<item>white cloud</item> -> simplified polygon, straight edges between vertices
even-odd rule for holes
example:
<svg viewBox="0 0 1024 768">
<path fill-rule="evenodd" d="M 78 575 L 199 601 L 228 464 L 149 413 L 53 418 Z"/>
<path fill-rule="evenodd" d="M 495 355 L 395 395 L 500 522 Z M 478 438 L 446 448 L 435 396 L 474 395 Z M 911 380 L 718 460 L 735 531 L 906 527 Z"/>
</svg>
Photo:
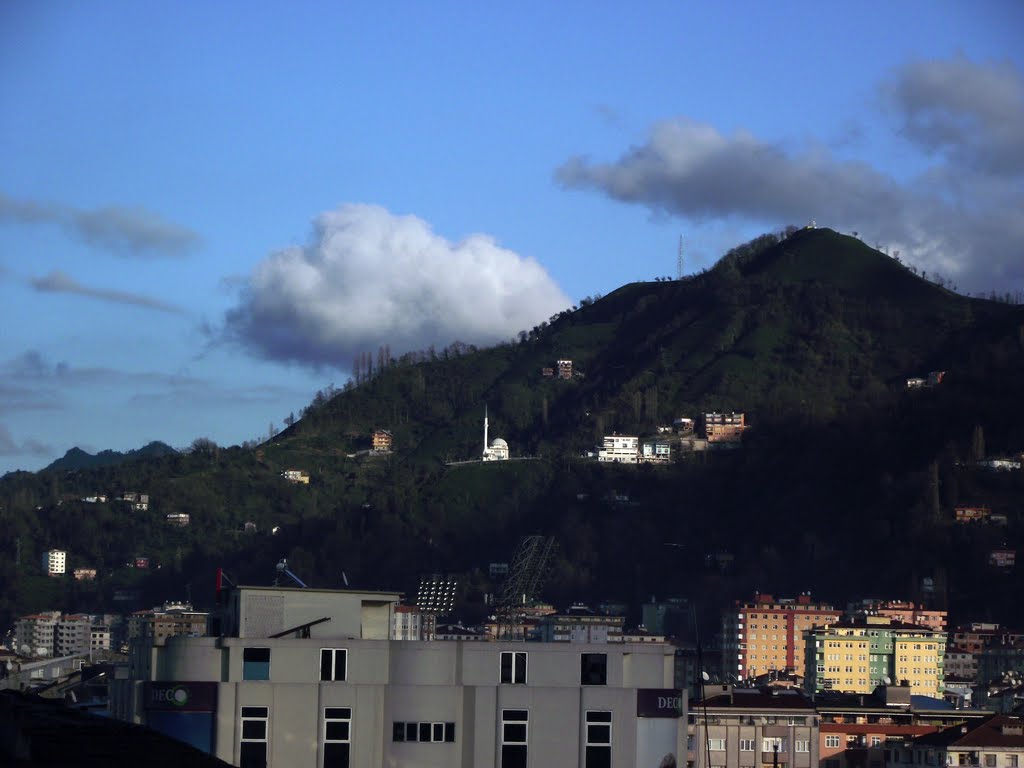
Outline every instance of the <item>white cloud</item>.
<svg viewBox="0 0 1024 768">
<path fill-rule="evenodd" d="M 238 305 L 227 314 L 225 334 L 263 357 L 346 368 L 354 354 L 387 344 L 393 354 L 458 341 L 484 345 L 508 338 L 569 306 L 570 302 L 539 263 L 499 246 L 492 237 L 476 233 L 454 243 L 434 233 L 426 222 L 414 216 L 399 216 L 375 205 L 347 204 L 317 217 L 310 244 L 273 253 L 258 264 L 241 290 Z"/>
<path fill-rule="evenodd" d="M 951 60 L 911 62 L 880 87 L 902 138 L 935 164 L 917 179 L 902 180 L 868 163 L 843 161 L 822 145 L 807 145 L 795 151 L 744 132 L 725 136 L 713 126 L 684 117 L 656 123 L 645 142 L 629 149 L 613 162 L 598 162 L 575 156 L 555 171 L 556 179 L 566 187 L 598 190 L 609 197 L 697 221 L 725 217 L 778 227 L 814 219 L 835 229 L 861 232 L 865 240 L 902 250 L 904 257 L 929 270 L 938 270 L 969 290 L 1024 288 L 1024 224 L 1019 213 L 1024 207 L 1024 76 L 1009 64 L 979 65 L 959 57 Z"/>
</svg>

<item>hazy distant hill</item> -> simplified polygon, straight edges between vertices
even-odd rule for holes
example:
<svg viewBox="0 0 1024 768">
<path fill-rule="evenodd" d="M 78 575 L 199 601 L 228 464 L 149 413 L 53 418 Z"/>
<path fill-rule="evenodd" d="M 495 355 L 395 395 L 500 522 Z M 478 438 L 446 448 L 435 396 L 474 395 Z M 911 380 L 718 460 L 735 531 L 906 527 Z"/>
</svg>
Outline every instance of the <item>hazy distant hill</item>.
<svg viewBox="0 0 1024 768">
<path fill-rule="evenodd" d="M 758 588 L 777 593 L 811 589 L 834 601 L 873 595 L 935 600 L 965 618 L 1010 622 L 1024 611 L 1024 570 L 993 571 L 987 557 L 994 546 L 1024 547 L 1024 473 L 987 473 L 970 465 L 978 452 L 989 455 L 1024 450 L 1024 307 L 959 295 L 929 282 L 861 241 L 826 230 L 800 230 L 787 237 L 765 236 L 731 251 L 712 269 L 684 280 L 631 284 L 550 319 L 511 342 L 481 351 L 457 344 L 361 370 L 358 385 L 321 395 L 292 427 L 256 449 L 206 447 L 182 454 L 163 446 L 153 458 L 61 472 L 13 473 L 0 480 L 0 561 L 0 615 L 63 605 L 73 610 L 110 607 L 114 590 L 140 589 L 140 606 L 191 592 L 197 602 L 209 601 L 212 568 L 224 565 L 237 580 L 266 584 L 281 556 L 311 585 L 340 586 L 343 570 L 353 585 L 414 591 L 420 572 L 465 573 L 464 619 L 486 610 L 483 596 L 500 588 L 487 578 L 487 563 L 509 561 L 520 535 L 539 531 L 557 537 L 560 553 L 545 595 L 555 601 L 613 599 L 635 605 L 655 594 L 697 595 L 714 608 Z M 705 409 L 743 409 L 752 425 L 741 450 L 698 456 L 663 467 L 599 466 L 578 457 L 610 432 L 646 435 L 677 416 L 697 416 Z M 69 585 L 37 576 L 38 555 L 49 546 L 67 546 L 72 564 L 99 568 L 97 583 Z M 446 468 L 445 460 L 479 457 L 485 404 L 493 436 L 506 438 L 514 456 L 539 455 L 542 460 Z M 985 504 L 1008 517 L 1006 527 L 952 525 L 955 504 Z M 116 504 L 83 504 L 82 495 L 131 490 L 150 494 L 150 510 L 130 513 Z M 386 458 L 365 455 L 373 428 L 392 430 L 396 451 Z M 941 387 L 908 392 L 905 378 L 948 370 Z M 540 375 L 558 359 L 572 359 L 576 376 L 569 382 Z M 123 568 L 125 560 L 142 553 L 162 567 L 147 573 Z M 280 476 L 284 469 L 306 469 L 312 483 L 292 486 Z M 189 528 L 168 527 L 165 514 L 191 514 Z"/>
<path fill-rule="evenodd" d="M 64 456 L 45 467 L 41 472 L 78 470 L 92 468 L 112 466 L 141 459 L 156 458 L 176 453 L 175 449 L 160 441 L 152 441 L 141 448 L 124 452 L 118 452 L 110 450 L 104 450 L 94 455 L 75 447 L 67 451 Z"/>
</svg>

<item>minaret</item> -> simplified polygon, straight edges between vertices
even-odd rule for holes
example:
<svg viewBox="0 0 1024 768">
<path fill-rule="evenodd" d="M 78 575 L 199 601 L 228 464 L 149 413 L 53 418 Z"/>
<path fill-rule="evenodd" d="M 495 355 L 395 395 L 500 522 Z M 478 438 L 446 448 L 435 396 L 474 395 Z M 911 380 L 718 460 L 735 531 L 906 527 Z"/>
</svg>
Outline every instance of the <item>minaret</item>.
<svg viewBox="0 0 1024 768">
<path fill-rule="evenodd" d="M 484 432 L 483 455 L 486 457 L 488 450 L 488 422 L 487 407 L 485 404 Z"/>
</svg>

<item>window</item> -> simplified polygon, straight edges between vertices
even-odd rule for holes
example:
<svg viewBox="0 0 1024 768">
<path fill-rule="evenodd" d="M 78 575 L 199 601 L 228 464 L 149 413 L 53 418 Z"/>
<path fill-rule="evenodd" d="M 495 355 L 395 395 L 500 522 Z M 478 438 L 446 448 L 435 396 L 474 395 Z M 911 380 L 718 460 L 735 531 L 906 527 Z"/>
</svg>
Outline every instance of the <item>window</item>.
<svg viewBox="0 0 1024 768">
<path fill-rule="evenodd" d="M 351 709 L 346 707 L 328 707 L 324 709 L 323 768 L 349 768 L 350 764 L 351 730 Z"/>
<path fill-rule="evenodd" d="M 267 751 L 269 707 L 242 706 L 240 715 L 241 723 L 240 748 L 240 768 L 267 768 Z"/>
<path fill-rule="evenodd" d="M 612 716 L 611 711 L 586 711 L 586 719 L 585 768 L 611 768 Z"/>
<path fill-rule="evenodd" d="M 1014 754 L 1006 755 L 1007 759 L 1007 763 L 1006 761 L 1007 768 L 1017 768 L 1018 764 L 1018 755 Z"/>
<path fill-rule="evenodd" d="M 607 685 L 607 654 L 601 653 L 585 653 L 581 655 L 581 685 Z"/>
<path fill-rule="evenodd" d="M 345 681 L 347 670 L 347 649 L 321 649 L 320 654 L 320 681 Z"/>
<path fill-rule="evenodd" d="M 755 751 L 755 739 L 740 739 L 739 746 L 740 751 Z"/>
<path fill-rule="evenodd" d="M 500 682 L 503 684 L 526 684 L 527 680 L 527 658 L 528 654 L 525 652 L 501 652 L 500 657 Z"/>
<path fill-rule="evenodd" d="M 827 735 L 825 738 L 825 746 L 831 748 L 838 748 L 840 745 L 840 736 L 836 735 Z"/>
<path fill-rule="evenodd" d="M 437 743 L 444 742 L 453 743 L 455 739 L 455 722 L 393 722 L 393 742 L 430 742 Z"/>
<path fill-rule="evenodd" d="M 985 754 L 984 759 L 986 768 L 995 768 L 997 765 L 997 754 Z"/>
<path fill-rule="evenodd" d="M 270 648 L 251 647 L 243 648 L 243 680 L 270 680 Z"/>
<path fill-rule="evenodd" d="M 877 736 L 872 736 L 870 740 L 870 747 L 877 747 L 881 745 L 881 738 Z"/>
<path fill-rule="evenodd" d="M 501 737 L 501 768 L 527 768 L 528 710 L 502 710 Z"/>
<path fill-rule="evenodd" d="M 808 753 L 810 750 L 810 742 L 807 740 L 795 740 L 794 745 L 795 752 L 800 753 Z"/>
<path fill-rule="evenodd" d="M 786 751 L 787 747 L 787 739 L 779 737 L 762 738 L 762 751 L 770 753 L 775 751 L 776 749 L 780 752 Z"/>
<path fill-rule="evenodd" d="M 725 738 L 709 738 L 708 741 L 708 749 L 712 751 L 725 751 Z"/>
</svg>

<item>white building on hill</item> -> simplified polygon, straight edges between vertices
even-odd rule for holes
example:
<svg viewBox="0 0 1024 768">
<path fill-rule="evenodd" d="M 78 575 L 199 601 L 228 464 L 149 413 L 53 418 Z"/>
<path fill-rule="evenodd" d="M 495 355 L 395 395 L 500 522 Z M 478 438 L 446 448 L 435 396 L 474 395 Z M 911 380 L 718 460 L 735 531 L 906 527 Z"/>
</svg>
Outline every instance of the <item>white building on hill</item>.
<svg viewBox="0 0 1024 768">
<path fill-rule="evenodd" d="M 484 428 L 484 445 L 482 457 L 482 461 L 501 461 L 509 459 L 509 447 L 507 442 L 501 438 L 496 438 L 488 445 L 488 431 L 489 427 L 486 407 L 485 409 Z"/>
</svg>

